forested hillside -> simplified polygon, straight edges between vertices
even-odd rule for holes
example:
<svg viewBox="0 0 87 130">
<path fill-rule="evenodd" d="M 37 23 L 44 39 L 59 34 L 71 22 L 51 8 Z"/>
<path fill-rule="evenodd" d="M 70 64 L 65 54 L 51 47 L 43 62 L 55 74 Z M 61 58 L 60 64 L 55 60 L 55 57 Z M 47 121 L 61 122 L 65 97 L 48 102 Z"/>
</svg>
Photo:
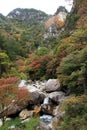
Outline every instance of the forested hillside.
<svg viewBox="0 0 87 130">
<path fill-rule="evenodd" d="M 20 79 L 42 80 L 41 81 L 49 79 L 55 79 L 55 78 L 59 79 L 61 86 L 61 90 L 67 94 L 65 95 L 75 94 L 76 98 L 71 98 L 64 103 L 63 106 L 65 110 L 65 116 L 63 120 L 58 120 L 58 122 L 54 124 L 54 130 L 86 130 L 87 128 L 87 71 L 87 0 L 74 0 L 72 9 L 70 13 L 65 10 L 64 8 L 58 9 L 54 16 L 50 16 L 41 11 L 33 9 L 22 9 L 18 8 L 9 13 L 7 17 L 0 14 L 0 78 L 5 79 L 11 77 L 17 77 Z M 59 14 L 62 10 L 63 19 Z"/>
</svg>

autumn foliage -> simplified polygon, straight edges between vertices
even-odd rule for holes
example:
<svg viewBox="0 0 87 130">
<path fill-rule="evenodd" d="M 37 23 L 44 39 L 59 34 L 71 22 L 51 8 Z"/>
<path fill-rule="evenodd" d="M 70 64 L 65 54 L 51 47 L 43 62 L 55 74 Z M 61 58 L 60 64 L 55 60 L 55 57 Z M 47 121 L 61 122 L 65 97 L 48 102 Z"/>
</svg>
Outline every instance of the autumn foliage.
<svg viewBox="0 0 87 130">
<path fill-rule="evenodd" d="M 28 89 L 22 88 L 19 89 L 18 87 L 18 83 L 19 79 L 16 77 L 9 77 L 11 78 L 3 79 L 5 78 L 0 79 L 0 110 L 4 110 L 7 106 L 11 104 L 13 100 L 17 103 L 21 103 L 25 102 L 29 100 L 29 92 L 26 90 Z"/>
</svg>

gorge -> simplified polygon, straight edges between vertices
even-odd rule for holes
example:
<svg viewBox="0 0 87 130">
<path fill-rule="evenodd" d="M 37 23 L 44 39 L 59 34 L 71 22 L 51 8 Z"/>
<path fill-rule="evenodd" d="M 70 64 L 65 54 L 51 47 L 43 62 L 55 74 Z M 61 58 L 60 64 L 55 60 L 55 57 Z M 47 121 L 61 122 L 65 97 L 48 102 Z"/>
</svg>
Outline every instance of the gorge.
<svg viewBox="0 0 87 130">
<path fill-rule="evenodd" d="M 59 7 L 54 15 L 49 15 L 40 10 L 32 9 L 26 9 L 18 8 L 13 10 L 6 16 L 0 15 L 0 126 L 0 130 L 6 130 L 10 129 L 17 130 L 63 130 L 87 130 L 87 0 L 74 0 L 71 12 L 69 12 L 63 7 Z"/>
</svg>

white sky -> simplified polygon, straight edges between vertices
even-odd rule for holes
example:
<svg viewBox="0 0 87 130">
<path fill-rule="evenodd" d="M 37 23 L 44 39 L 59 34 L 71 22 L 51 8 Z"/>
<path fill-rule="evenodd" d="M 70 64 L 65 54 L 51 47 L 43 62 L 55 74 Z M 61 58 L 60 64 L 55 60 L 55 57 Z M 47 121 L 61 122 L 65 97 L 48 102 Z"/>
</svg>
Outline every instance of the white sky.
<svg viewBox="0 0 87 130">
<path fill-rule="evenodd" d="M 70 5 L 72 5 L 68 2 L 65 2 L 65 0 L 0 0 L 0 13 L 3 13 L 1 14 L 6 15 L 11 11 L 16 8 L 32 8 L 40 10 L 46 12 L 48 14 L 54 14 L 56 11 L 58 7 L 58 6 L 63 5 L 61 6 L 66 6 L 68 9 L 69 11 L 71 7 Z"/>
</svg>

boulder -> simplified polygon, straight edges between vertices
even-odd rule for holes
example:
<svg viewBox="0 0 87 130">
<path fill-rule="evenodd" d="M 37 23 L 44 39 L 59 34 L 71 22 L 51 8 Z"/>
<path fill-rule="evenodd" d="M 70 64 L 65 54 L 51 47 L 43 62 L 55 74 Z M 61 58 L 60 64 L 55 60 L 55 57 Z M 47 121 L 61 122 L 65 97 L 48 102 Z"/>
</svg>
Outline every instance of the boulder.
<svg viewBox="0 0 87 130">
<path fill-rule="evenodd" d="M 0 113 L 0 118 L 4 117 L 5 116 L 10 116 L 8 117 L 15 116 L 17 114 L 22 110 L 29 106 L 31 107 L 35 105 L 39 105 L 42 104 L 45 97 L 46 96 L 42 93 L 40 93 L 36 91 L 31 93 L 30 92 L 30 96 L 29 101 L 21 101 L 23 102 L 19 101 L 15 101 L 15 100 L 6 108 L 2 111 Z"/>
<path fill-rule="evenodd" d="M 38 105 L 42 103 L 45 97 L 46 96 L 42 93 L 40 93 L 36 91 L 31 93 L 30 94 L 30 99 L 29 104 L 32 105 Z"/>
<path fill-rule="evenodd" d="M 22 110 L 19 114 L 19 118 L 22 120 L 24 120 L 29 117 L 33 117 L 33 111 L 29 111 L 26 109 Z"/>
<path fill-rule="evenodd" d="M 49 94 L 48 95 L 48 96 L 54 103 L 59 104 L 60 101 L 64 99 L 65 95 L 65 92 L 64 94 L 61 90 L 60 92 L 53 92 Z"/>
<path fill-rule="evenodd" d="M 13 116 L 14 114 L 14 116 L 20 112 L 22 110 L 28 106 L 28 100 L 27 102 L 23 101 L 25 102 L 21 101 L 23 102 L 18 101 L 20 102 L 14 100 L 11 104 L 2 111 L 0 113 L 0 118 L 4 117 L 5 116 Z"/>
<path fill-rule="evenodd" d="M 56 79 L 49 79 L 46 83 L 46 84 L 45 88 L 46 92 L 50 92 L 59 91 L 61 89 L 59 81 Z"/>
</svg>

